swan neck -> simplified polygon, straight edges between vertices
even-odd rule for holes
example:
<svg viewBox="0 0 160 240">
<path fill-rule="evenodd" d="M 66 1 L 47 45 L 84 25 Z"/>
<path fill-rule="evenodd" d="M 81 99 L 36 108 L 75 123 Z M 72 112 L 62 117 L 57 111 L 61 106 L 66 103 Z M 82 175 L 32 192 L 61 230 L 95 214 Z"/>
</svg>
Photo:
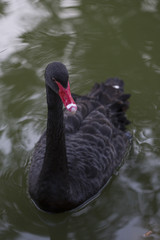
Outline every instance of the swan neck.
<svg viewBox="0 0 160 240">
<path fill-rule="evenodd" d="M 65 137 L 64 132 L 63 111 L 63 104 L 58 94 L 54 93 L 48 86 L 47 91 L 48 115 L 47 121 L 46 142 L 46 148 L 43 169 L 44 170 L 53 174 L 60 174 L 67 175 L 67 161 L 66 156 Z"/>
</svg>

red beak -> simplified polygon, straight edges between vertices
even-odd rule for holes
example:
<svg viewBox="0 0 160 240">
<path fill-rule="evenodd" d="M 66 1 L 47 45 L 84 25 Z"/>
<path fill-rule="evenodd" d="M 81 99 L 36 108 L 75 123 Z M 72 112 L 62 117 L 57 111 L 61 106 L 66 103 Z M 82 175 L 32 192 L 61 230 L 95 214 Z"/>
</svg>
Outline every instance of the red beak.
<svg viewBox="0 0 160 240">
<path fill-rule="evenodd" d="M 68 85 L 66 89 L 58 82 L 56 81 L 57 84 L 59 88 L 59 96 L 60 96 L 63 103 L 66 109 L 71 112 L 74 113 L 77 111 L 77 106 L 73 99 L 71 95 L 70 89 L 70 85 L 68 80 Z"/>
</svg>

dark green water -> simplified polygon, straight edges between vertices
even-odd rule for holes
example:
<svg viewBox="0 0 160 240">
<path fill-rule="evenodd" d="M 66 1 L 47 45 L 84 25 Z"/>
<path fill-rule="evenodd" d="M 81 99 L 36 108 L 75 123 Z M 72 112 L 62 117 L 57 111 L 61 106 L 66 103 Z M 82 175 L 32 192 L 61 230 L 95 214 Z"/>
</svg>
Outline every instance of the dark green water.
<svg viewBox="0 0 160 240">
<path fill-rule="evenodd" d="M 9 0 L 0 0 L 0 110 L 1 114 L 0 123 L 0 239 L 7 240 L 42 240 L 53 239 L 60 240 L 64 239 L 79 240 L 91 239 L 96 240 L 141 240 L 146 232 L 153 231 L 147 240 L 160 239 L 160 129 L 159 125 L 160 119 L 160 0 L 117 0 L 113 1 L 77 0 Z M 69 70 L 72 91 L 81 94 L 87 93 L 96 82 L 102 82 L 108 77 L 117 76 L 124 79 L 126 92 L 131 93 L 130 108 L 128 112 L 128 117 L 131 121 L 129 128 L 134 138 L 132 150 L 124 165 L 98 198 L 79 211 L 57 215 L 50 215 L 42 212 L 35 208 L 27 194 L 27 167 L 34 145 L 45 128 L 46 120 L 46 108 L 44 82 L 43 75 L 46 64 L 54 60 L 61 61 L 66 64 Z"/>
</svg>

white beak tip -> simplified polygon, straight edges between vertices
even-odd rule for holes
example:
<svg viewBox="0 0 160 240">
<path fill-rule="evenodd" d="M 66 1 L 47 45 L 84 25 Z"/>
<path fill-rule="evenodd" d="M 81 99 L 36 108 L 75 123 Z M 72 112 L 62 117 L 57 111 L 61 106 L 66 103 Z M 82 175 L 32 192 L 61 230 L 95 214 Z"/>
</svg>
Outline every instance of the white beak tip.
<svg viewBox="0 0 160 240">
<path fill-rule="evenodd" d="M 72 104 L 69 104 L 66 106 L 67 110 L 74 114 L 76 113 L 77 109 L 77 105 L 74 103 L 70 103 Z"/>
</svg>

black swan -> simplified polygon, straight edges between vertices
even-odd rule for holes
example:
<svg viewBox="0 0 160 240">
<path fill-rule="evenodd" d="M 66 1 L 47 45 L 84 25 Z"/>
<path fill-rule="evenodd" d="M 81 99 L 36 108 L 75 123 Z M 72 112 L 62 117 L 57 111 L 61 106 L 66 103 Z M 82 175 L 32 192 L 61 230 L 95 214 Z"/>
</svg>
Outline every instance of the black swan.
<svg viewBox="0 0 160 240">
<path fill-rule="evenodd" d="M 119 167 L 130 144 L 131 137 L 129 133 L 125 131 L 125 127 L 129 122 L 125 116 L 125 112 L 129 104 L 127 101 L 130 95 L 123 92 L 123 81 L 116 78 L 110 79 L 103 83 L 95 85 L 90 93 L 85 96 L 71 95 L 70 91 L 69 78 L 68 72 L 65 66 L 59 62 L 53 62 L 48 65 L 45 71 L 45 79 L 48 109 L 47 129 L 42 135 L 35 148 L 29 172 L 29 192 L 32 199 L 36 205 L 41 209 L 48 212 L 61 212 L 73 209 L 92 199 L 105 185 L 111 177 L 114 171 Z M 66 109 L 63 112 L 63 103 Z"/>
</svg>

